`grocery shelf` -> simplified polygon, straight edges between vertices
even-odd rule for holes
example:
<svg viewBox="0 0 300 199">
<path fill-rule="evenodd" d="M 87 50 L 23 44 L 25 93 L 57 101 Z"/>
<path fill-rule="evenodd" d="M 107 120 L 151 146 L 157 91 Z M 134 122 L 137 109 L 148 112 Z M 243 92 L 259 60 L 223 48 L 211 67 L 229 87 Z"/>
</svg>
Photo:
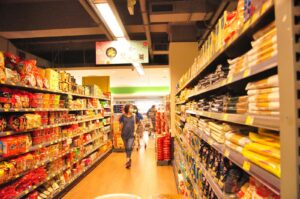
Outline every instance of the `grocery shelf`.
<svg viewBox="0 0 300 199">
<path fill-rule="evenodd" d="M 204 70 L 210 66 L 220 57 L 226 55 L 226 51 L 230 48 L 237 46 L 249 35 L 252 35 L 255 31 L 261 27 L 260 23 L 263 21 L 267 20 L 270 14 L 274 12 L 274 2 L 272 1 L 268 1 L 263 4 L 263 5 L 259 10 L 254 13 L 250 19 L 248 19 L 240 30 L 238 30 L 234 37 L 223 46 L 219 51 L 215 53 L 212 57 L 199 71 L 184 84 L 181 88 L 177 90 L 176 95 L 178 95 L 181 91 L 192 83 Z"/>
<path fill-rule="evenodd" d="M 91 132 L 98 129 L 100 129 L 103 127 L 98 127 L 96 128 L 87 130 L 75 135 L 68 137 L 60 138 L 56 140 L 50 141 L 42 144 L 31 146 L 28 150 L 18 154 L 12 156 L 4 157 L 0 157 L 0 161 L 7 160 L 23 154 L 37 150 L 54 144 L 59 143 L 66 140 L 71 139 L 75 137 L 77 137 L 84 134 Z M 99 135 L 98 137 L 84 144 L 85 145 L 90 144 L 88 143 L 92 142 L 100 137 Z"/>
<path fill-rule="evenodd" d="M 174 104 L 179 105 L 186 103 L 186 101 L 179 101 L 181 102 L 177 102 Z"/>
<path fill-rule="evenodd" d="M 77 97 L 90 98 L 103 100 L 108 101 L 112 100 L 110 98 L 94 96 L 90 96 L 84 95 L 68 92 L 64 92 L 59 90 L 55 90 L 43 88 L 41 88 L 34 86 L 22 85 L 24 84 L 18 83 L 7 82 L 5 83 L 0 83 L 0 86 L 5 86 L 9 87 L 22 89 L 26 90 L 35 91 L 43 92 L 57 94 L 71 95 Z"/>
<path fill-rule="evenodd" d="M 224 87 L 225 87 L 236 82 L 238 82 L 245 79 L 245 78 L 253 76 L 266 71 L 273 68 L 276 68 L 278 64 L 277 63 L 277 55 L 276 55 L 266 61 L 256 65 L 250 68 L 243 71 L 232 76 L 228 76 L 227 79 L 224 80 L 208 87 L 209 88 L 202 89 L 188 96 L 188 98 L 191 98 L 208 92 L 211 91 Z"/>
<path fill-rule="evenodd" d="M 101 144 L 94 149 L 87 153 L 79 159 L 75 161 L 68 166 L 66 166 L 52 174 L 51 174 L 43 181 L 36 185 L 31 187 L 32 188 L 27 189 L 19 194 L 18 196 L 13 199 L 20 199 L 22 198 L 48 181 L 65 170 L 69 168 L 71 168 L 71 166 L 75 164 L 99 148 L 105 144 Z M 107 152 L 103 154 L 103 155 L 99 157 L 101 159 L 101 158 L 100 157 L 103 157 L 109 153 L 110 151 L 109 149 Z M 91 165 L 87 166 L 87 168 L 89 168 L 93 165 L 98 161 L 98 158 L 96 162 L 95 160 Z M 85 169 L 80 173 L 82 174 L 86 172 L 86 169 Z"/>
<path fill-rule="evenodd" d="M 102 110 L 102 108 L 81 108 L 77 109 L 69 108 L 11 108 L 7 109 L 3 108 L 0 108 L 0 113 L 3 112 L 34 112 L 47 112 L 64 111 L 81 111 L 98 110 Z"/>
<path fill-rule="evenodd" d="M 96 120 L 103 119 L 102 115 L 101 117 L 97 117 L 88 119 L 79 120 L 71 122 L 56 124 L 42 126 L 38 128 L 25 130 L 26 131 L 14 131 L 12 130 L 0 132 L 0 137 L 8 136 L 10 135 L 14 135 L 27 132 L 31 132 L 32 131 L 45 129 L 57 127 L 64 126 L 72 125 L 73 124 L 77 124 L 85 122 L 92 121 Z"/>
<path fill-rule="evenodd" d="M 250 115 L 246 114 L 237 114 L 219 113 L 213 112 L 201 111 L 187 110 L 186 113 L 190 114 L 197 115 L 213 119 L 230 122 L 233 123 L 245 125 L 259 127 L 267 129 L 279 131 L 279 117 L 273 116 Z"/>
<path fill-rule="evenodd" d="M 96 159 L 93 163 L 89 165 L 80 173 L 76 175 L 68 182 L 61 187 L 54 193 L 48 198 L 50 199 L 55 198 L 65 189 L 70 185 L 76 180 L 80 177 L 84 175 L 87 172 L 101 160 L 111 152 L 111 149 L 109 150 Z"/>
<path fill-rule="evenodd" d="M 198 128 L 188 125 L 187 127 L 198 136 L 215 149 L 221 154 L 222 154 L 241 168 L 259 181 L 266 186 L 276 194 L 280 194 L 280 178 L 277 177 L 266 170 L 252 163 L 248 160 L 241 154 L 227 147 L 226 148 L 224 144 L 221 144 L 213 140 L 213 139 Z M 249 165 L 246 168 L 245 164 Z"/>
<path fill-rule="evenodd" d="M 220 199 L 224 198 L 224 196 L 223 192 L 216 182 L 215 181 L 211 175 L 200 162 L 196 153 L 190 146 L 185 139 L 180 136 L 180 139 L 187 145 L 190 152 L 194 157 L 195 160 L 197 160 L 198 164 L 199 165 L 202 172 L 206 179 L 207 179 L 215 194 L 217 195 L 218 199 Z M 197 184 L 192 180 L 191 179 L 194 188 L 197 188 L 198 192 L 200 194 Z M 186 164 L 184 165 L 188 165 L 184 159 L 182 161 Z M 180 146 L 181 149 L 185 148 L 186 150 L 186 147 Z"/>
</svg>

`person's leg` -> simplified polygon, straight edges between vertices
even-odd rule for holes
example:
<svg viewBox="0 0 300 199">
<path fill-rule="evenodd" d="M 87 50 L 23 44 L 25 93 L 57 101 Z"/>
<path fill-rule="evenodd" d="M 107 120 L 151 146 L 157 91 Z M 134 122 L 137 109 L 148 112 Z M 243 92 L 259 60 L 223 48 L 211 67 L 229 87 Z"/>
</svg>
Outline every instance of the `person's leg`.
<svg viewBox="0 0 300 199">
<path fill-rule="evenodd" d="M 131 139 L 130 137 L 127 141 L 127 147 L 128 151 L 127 149 L 128 153 L 127 151 L 127 156 L 130 160 L 131 159 L 132 149 L 134 141 L 134 140 L 133 136 Z"/>
</svg>

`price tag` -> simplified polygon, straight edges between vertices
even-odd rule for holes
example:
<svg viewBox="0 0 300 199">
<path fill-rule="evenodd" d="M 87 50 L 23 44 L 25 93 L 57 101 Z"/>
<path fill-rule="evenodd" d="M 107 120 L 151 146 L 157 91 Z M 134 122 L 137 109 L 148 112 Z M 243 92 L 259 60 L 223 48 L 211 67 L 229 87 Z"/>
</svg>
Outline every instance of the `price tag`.
<svg viewBox="0 0 300 199">
<path fill-rule="evenodd" d="M 234 77 L 230 75 L 230 76 L 227 77 L 227 82 L 228 84 L 232 82 L 233 78 Z"/>
<path fill-rule="evenodd" d="M 259 16 L 258 12 L 255 12 L 252 17 L 251 20 L 252 24 L 253 23 L 257 20 Z"/>
<path fill-rule="evenodd" d="M 19 174 L 15 176 L 15 178 L 19 178 L 21 176 Z"/>
<path fill-rule="evenodd" d="M 13 110 L 16 111 L 16 112 L 20 110 L 16 108 Z"/>
<path fill-rule="evenodd" d="M 250 24 L 250 20 L 248 19 L 244 25 L 243 28 L 243 32 L 247 30 L 249 28 Z"/>
<path fill-rule="evenodd" d="M 228 158 L 230 154 L 230 151 L 227 149 L 225 149 L 224 154 L 224 156 Z"/>
<path fill-rule="evenodd" d="M 270 0 L 266 2 L 265 2 L 262 7 L 261 10 L 261 14 L 265 13 L 266 11 L 269 7 L 271 3 L 271 0 Z"/>
<path fill-rule="evenodd" d="M 11 135 L 11 132 L 9 131 L 5 133 L 7 134 L 5 135 Z"/>
<path fill-rule="evenodd" d="M 243 165 L 243 169 L 246 171 L 250 171 L 251 164 L 249 163 L 251 162 L 245 161 L 244 161 Z"/>
<path fill-rule="evenodd" d="M 42 145 L 37 146 L 40 148 L 41 148 L 44 146 Z"/>
<path fill-rule="evenodd" d="M 30 192 L 27 190 L 25 190 L 24 193 L 27 194 Z"/>
<path fill-rule="evenodd" d="M 7 112 L 10 110 L 5 108 L 4 107 L 4 111 Z"/>
<path fill-rule="evenodd" d="M 251 116 L 247 116 L 245 123 L 247 125 L 252 125 L 254 120 L 255 119 Z"/>
<path fill-rule="evenodd" d="M 210 111 L 208 114 L 208 117 L 211 117 L 212 115 L 212 113 Z"/>
<path fill-rule="evenodd" d="M 24 109 L 26 112 L 30 110 L 27 108 Z"/>
<path fill-rule="evenodd" d="M 249 76 L 250 74 L 250 69 L 249 68 L 247 69 L 243 72 L 243 78 L 245 78 Z"/>
<path fill-rule="evenodd" d="M 227 84 L 227 80 L 226 79 L 222 81 L 221 85 L 223 86 Z"/>
<path fill-rule="evenodd" d="M 223 120 L 226 121 L 228 120 L 228 114 L 223 114 Z"/>
<path fill-rule="evenodd" d="M 16 85 L 13 81 L 11 84 L 12 85 Z"/>
</svg>

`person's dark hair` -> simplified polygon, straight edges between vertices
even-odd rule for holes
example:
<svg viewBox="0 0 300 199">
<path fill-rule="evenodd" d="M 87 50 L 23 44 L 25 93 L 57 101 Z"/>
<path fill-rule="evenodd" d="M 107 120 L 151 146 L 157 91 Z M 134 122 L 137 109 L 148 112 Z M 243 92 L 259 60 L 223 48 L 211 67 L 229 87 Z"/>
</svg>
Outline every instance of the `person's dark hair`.
<svg viewBox="0 0 300 199">
<path fill-rule="evenodd" d="M 136 111 L 137 114 L 139 110 L 138 109 L 136 105 L 133 105 L 133 107 Z"/>
<path fill-rule="evenodd" d="M 131 105 L 132 104 L 126 104 L 124 108 L 124 111 L 127 115 L 129 113 L 129 109 Z"/>
<path fill-rule="evenodd" d="M 155 108 L 155 105 L 152 105 L 152 108 Z"/>
</svg>

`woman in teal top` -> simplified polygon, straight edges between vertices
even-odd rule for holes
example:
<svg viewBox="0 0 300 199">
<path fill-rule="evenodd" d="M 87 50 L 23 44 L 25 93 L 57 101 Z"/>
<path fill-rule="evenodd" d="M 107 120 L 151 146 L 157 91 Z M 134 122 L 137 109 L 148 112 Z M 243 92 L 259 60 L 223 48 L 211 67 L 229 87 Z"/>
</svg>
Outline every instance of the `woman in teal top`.
<svg viewBox="0 0 300 199">
<path fill-rule="evenodd" d="M 127 159 L 126 164 L 126 168 L 130 168 L 131 166 L 131 159 L 132 149 L 134 141 L 135 120 L 135 119 L 133 106 L 131 104 L 127 104 L 124 108 L 124 112 L 119 121 L 120 121 L 120 128 L 121 136 L 123 140 L 126 152 L 126 157 Z"/>
</svg>

